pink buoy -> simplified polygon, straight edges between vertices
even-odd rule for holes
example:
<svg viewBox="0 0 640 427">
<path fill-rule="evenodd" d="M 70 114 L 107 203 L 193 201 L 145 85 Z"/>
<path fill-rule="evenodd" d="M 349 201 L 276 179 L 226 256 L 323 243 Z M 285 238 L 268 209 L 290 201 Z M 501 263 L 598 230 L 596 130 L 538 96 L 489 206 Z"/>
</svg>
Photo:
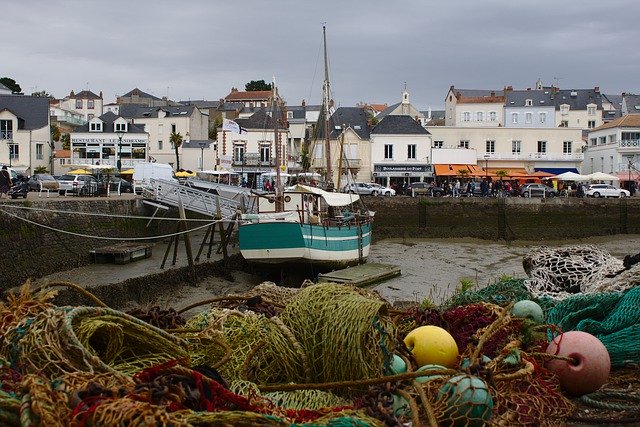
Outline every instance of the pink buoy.
<svg viewBox="0 0 640 427">
<path fill-rule="evenodd" d="M 549 354 L 576 359 L 574 363 L 558 359 L 552 359 L 546 363 L 546 367 L 558 376 L 562 389 L 570 396 L 580 396 L 594 392 L 607 382 L 610 371 L 610 357 L 606 348 L 599 339 L 592 335 L 581 331 L 569 331 L 555 337 L 545 350 Z"/>
</svg>

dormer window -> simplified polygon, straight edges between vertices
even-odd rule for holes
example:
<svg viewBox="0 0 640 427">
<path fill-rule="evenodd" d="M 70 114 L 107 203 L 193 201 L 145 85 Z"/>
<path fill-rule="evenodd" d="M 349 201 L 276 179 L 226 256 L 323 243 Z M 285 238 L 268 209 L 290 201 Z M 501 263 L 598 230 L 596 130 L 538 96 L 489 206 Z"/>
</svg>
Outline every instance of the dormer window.
<svg viewBox="0 0 640 427">
<path fill-rule="evenodd" d="M 89 127 L 90 132 L 102 132 L 102 122 L 90 122 Z"/>
<path fill-rule="evenodd" d="M 115 132 L 126 132 L 127 130 L 127 123 L 125 122 L 117 122 L 115 123 L 114 124 Z"/>
<path fill-rule="evenodd" d="M 564 104 L 560 105 L 560 111 L 562 115 L 567 115 L 569 111 L 569 105 L 567 104 Z"/>
<path fill-rule="evenodd" d="M 594 105 L 588 105 L 587 108 L 588 115 L 592 116 L 596 115 L 596 106 Z"/>
<path fill-rule="evenodd" d="M 532 99 L 526 99 L 525 102 L 525 106 L 532 106 Z"/>
</svg>

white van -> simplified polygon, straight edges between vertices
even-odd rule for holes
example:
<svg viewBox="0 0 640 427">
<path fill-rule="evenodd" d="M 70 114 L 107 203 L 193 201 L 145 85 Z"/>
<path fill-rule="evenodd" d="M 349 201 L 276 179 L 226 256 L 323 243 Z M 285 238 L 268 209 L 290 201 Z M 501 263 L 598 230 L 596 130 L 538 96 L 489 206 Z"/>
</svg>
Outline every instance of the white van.
<svg viewBox="0 0 640 427">
<path fill-rule="evenodd" d="M 134 166 L 133 181 L 133 186 L 135 194 L 141 194 L 144 187 L 150 185 L 150 179 L 159 179 L 178 182 L 173 176 L 174 172 L 170 165 L 161 163 L 151 163 L 147 162 L 145 163 L 139 163 Z"/>
</svg>

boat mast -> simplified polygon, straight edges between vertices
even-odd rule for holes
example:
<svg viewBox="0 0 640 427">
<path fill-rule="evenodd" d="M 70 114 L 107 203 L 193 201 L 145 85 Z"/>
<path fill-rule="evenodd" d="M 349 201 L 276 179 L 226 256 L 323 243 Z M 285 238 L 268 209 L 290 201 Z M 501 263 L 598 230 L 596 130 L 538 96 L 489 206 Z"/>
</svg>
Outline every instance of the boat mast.
<svg viewBox="0 0 640 427">
<path fill-rule="evenodd" d="M 276 179 L 275 184 L 275 203 L 276 212 L 283 212 L 282 195 L 283 191 L 280 172 L 281 156 L 280 144 L 278 132 L 277 103 L 277 92 L 275 80 L 275 75 L 273 78 L 272 111 L 272 117 L 274 125 L 274 134 L 275 156 Z"/>
<path fill-rule="evenodd" d="M 324 101 L 325 129 L 326 171 L 327 190 L 333 190 L 333 176 L 331 160 L 330 139 L 330 129 L 329 120 L 330 116 L 329 112 L 330 108 L 329 101 L 330 103 L 330 91 L 328 67 L 327 45 L 326 40 L 326 26 L 323 25 L 324 66 L 325 70 L 324 91 Z"/>
</svg>

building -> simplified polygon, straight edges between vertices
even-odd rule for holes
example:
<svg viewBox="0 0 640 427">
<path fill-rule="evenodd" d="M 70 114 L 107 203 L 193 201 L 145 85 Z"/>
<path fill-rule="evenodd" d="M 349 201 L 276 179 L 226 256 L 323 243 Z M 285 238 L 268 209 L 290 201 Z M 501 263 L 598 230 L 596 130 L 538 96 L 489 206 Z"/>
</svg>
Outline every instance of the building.
<svg viewBox="0 0 640 427">
<path fill-rule="evenodd" d="M 548 129 L 556 127 L 556 107 L 554 103 L 553 92 L 550 90 L 510 90 L 505 92 L 504 120 L 503 118 L 504 127 L 511 128 L 546 128 Z"/>
<path fill-rule="evenodd" d="M 78 127 L 87 123 L 84 114 L 73 110 L 66 110 L 60 107 L 58 101 L 52 101 L 50 104 L 50 121 L 52 126 L 56 124 L 59 128 L 61 133 L 70 133 Z M 56 147 L 57 149 L 62 147 Z"/>
<path fill-rule="evenodd" d="M 401 102 L 391 105 L 375 116 L 376 120 L 379 122 L 389 115 L 398 115 L 409 116 L 422 125 L 426 123 L 423 113 L 411 104 L 410 99 L 410 95 L 405 86 L 405 88 L 402 93 L 402 98 Z"/>
<path fill-rule="evenodd" d="M 242 134 L 219 129 L 217 139 L 218 170 L 229 170 L 241 174 L 243 181 L 253 188 L 258 188 L 258 177 L 264 173 L 276 173 L 277 150 L 280 150 L 280 172 L 288 172 L 286 161 L 281 161 L 289 156 L 287 149 L 288 131 L 284 125 L 284 121 L 281 117 L 283 112 L 279 109 L 278 129 L 276 133 L 272 112 L 262 108 L 249 117 L 236 119 L 236 123 L 240 126 Z"/>
<path fill-rule="evenodd" d="M 417 121 L 413 117 L 406 115 L 386 115 L 371 131 L 371 154 L 372 174 L 375 181 L 387 186 L 392 185 L 401 186 L 416 181 L 423 181 L 433 176 L 431 157 L 431 134 Z"/>
<path fill-rule="evenodd" d="M 259 110 L 270 106 L 273 95 L 273 91 L 269 90 L 263 91 L 240 91 L 236 88 L 232 87 L 231 91 L 223 100 L 223 104 L 238 104 L 243 106 L 239 113 L 239 118 L 247 118 Z M 280 102 L 281 106 L 284 103 Z"/>
<path fill-rule="evenodd" d="M 70 155 L 69 162 L 73 164 L 88 164 L 111 165 L 118 170 L 134 168 L 135 164 L 148 161 L 149 137 L 143 127 L 129 122 L 125 118 L 115 115 L 110 111 L 99 117 L 94 117 L 86 124 L 76 129 L 71 135 Z"/>
<path fill-rule="evenodd" d="M 76 95 L 72 89 L 70 95 L 59 101 L 59 106 L 62 110 L 73 111 L 82 114 L 85 121 L 88 121 L 95 117 L 100 117 L 103 113 L 103 101 L 102 92 L 98 95 L 88 90 L 81 91 Z"/>
<path fill-rule="evenodd" d="M 2 95 L 0 97 L 0 163 L 9 165 L 17 171 L 29 175 L 38 167 L 44 167 L 51 171 L 53 160 L 53 150 L 50 133 L 49 98 L 20 95 Z"/>
<path fill-rule="evenodd" d="M 287 153 L 288 151 L 287 164 L 288 170 L 292 173 L 302 172 L 302 159 L 304 148 L 309 146 L 314 137 L 314 133 L 319 119 L 322 107 L 321 105 L 309 105 L 303 100 L 300 106 L 286 106 L 286 112 L 287 124 L 289 132 L 288 134 Z"/>
<path fill-rule="evenodd" d="M 451 85 L 445 99 L 445 126 L 466 127 L 496 127 L 503 126 L 505 96 L 505 92 L 513 88 L 508 87 L 503 90 L 483 90 L 457 89 Z"/>
<path fill-rule="evenodd" d="M 120 115 L 130 123 L 143 128 L 149 135 L 149 160 L 172 165 L 176 170 L 179 162 L 181 169 L 199 170 L 200 166 L 201 153 L 204 158 L 205 165 L 213 165 L 215 157 L 215 144 L 209 142 L 208 136 L 209 118 L 196 106 L 145 107 L 135 104 L 121 104 L 120 109 Z M 177 157 L 176 152 L 170 139 L 172 133 L 179 134 L 183 139 L 183 144 L 178 148 Z M 199 143 L 194 142 L 206 142 L 206 153 L 201 151 Z"/>
<path fill-rule="evenodd" d="M 640 114 L 627 114 L 621 117 L 590 131 L 588 135 L 588 143 L 584 155 L 584 162 L 582 168 L 582 173 L 602 172 L 619 176 L 622 185 L 628 186 L 628 182 L 633 181 L 638 182 L 640 173 Z"/>
<path fill-rule="evenodd" d="M 129 104 L 134 104 L 147 107 L 152 107 L 175 106 L 180 104 L 170 100 L 166 97 L 160 98 L 142 91 L 137 88 L 135 88 L 125 94 L 117 97 L 116 104 L 120 105 Z"/>
</svg>

